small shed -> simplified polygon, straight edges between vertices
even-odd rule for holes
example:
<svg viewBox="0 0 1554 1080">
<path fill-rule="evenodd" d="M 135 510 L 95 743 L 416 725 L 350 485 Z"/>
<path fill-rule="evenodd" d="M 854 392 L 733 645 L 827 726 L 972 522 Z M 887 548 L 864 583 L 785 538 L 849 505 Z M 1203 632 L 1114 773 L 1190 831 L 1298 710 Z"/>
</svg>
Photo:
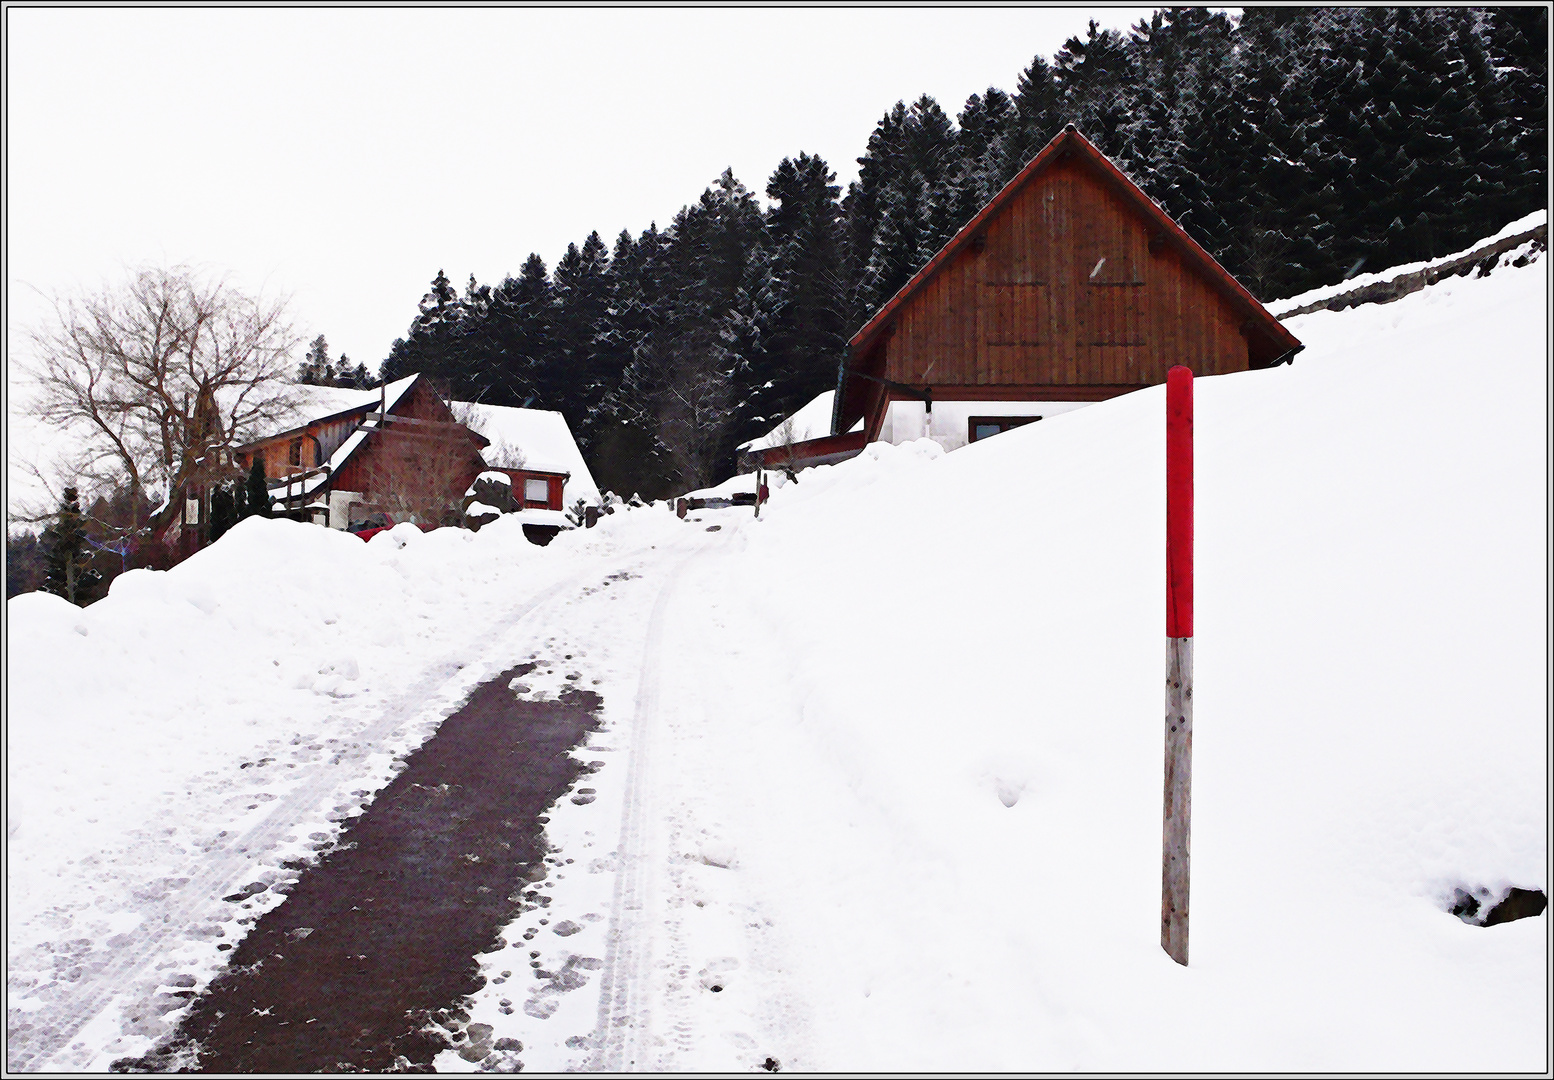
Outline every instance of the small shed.
<svg viewBox="0 0 1554 1080">
<path fill-rule="evenodd" d="M 1182 363 L 1201 376 L 1272 366 L 1291 358 L 1302 345 L 1263 305 L 1071 124 L 1044 148 L 853 336 L 840 365 L 828 434 L 794 444 L 761 448 L 765 465 L 805 465 L 851 457 L 869 442 L 933 438 L 950 450 L 1020 425 L 1163 382 L 1168 368 Z"/>
</svg>

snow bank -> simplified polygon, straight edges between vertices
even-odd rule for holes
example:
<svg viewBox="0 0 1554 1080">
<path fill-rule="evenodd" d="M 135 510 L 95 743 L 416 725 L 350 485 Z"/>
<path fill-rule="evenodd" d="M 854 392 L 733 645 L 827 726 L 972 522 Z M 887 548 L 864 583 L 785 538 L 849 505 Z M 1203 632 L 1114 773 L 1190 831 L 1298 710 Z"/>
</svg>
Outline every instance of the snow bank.
<svg viewBox="0 0 1554 1080">
<path fill-rule="evenodd" d="M 46 594 L 25 594 L 7 602 L 7 847 L 10 1002 L 12 1010 L 53 1018 L 53 1001 L 72 990 L 57 962 L 62 941 L 70 943 L 76 980 L 100 978 L 141 935 L 173 918 L 163 963 L 206 982 L 245 923 L 280 895 L 269 891 L 240 906 L 219 899 L 249 882 L 274 883 L 294 876 L 281 863 L 313 853 L 393 775 L 393 760 L 418 744 L 479 673 L 481 648 L 517 603 L 577 565 L 528 543 L 519 524 L 497 521 L 479 532 L 398 525 L 369 540 L 309 524 L 250 517 L 209 548 L 169 571 L 133 570 L 115 579 L 106 598 L 83 610 Z M 143 1051 L 162 1030 L 155 1016 L 129 1023 L 108 1056 Z M 179 898 L 179 888 L 216 865 L 228 869 L 205 896 Z M 131 1005 L 137 988 L 117 986 Z"/>
<path fill-rule="evenodd" d="M 758 520 L 745 509 L 676 517 L 665 504 L 628 507 L 535 548 L 513 513 L 473 533 L 397 526 L 368 541 L 306 524 L 251 519 L 172 572 L 129 572 L 89 610 L 31 594 L 8 602 L 8 948 L 12 1031 L 57 1020 L 61 998 L 90 983 L 123 996 L 80 1040 L 81 1068 L 143 1051 L 178 1013 L 129 1012 L 158 988 L 114 981 L 116 955 L 154 943 L 161 973 L 207 981 L 232 942 L 279 892 L 228 904 L 222 890 L 289 880 L 282 861 L 323 847 L 491 664 L 513 660 L 492 637 L 547 588 L 572 588 L 539 631 L 565 656 L 587 657 L 607 705 L 595 802 L 557 804 L 547 829 L 578 859 L 529 919 L 546 964 L 604 955 L 634 725 L 659 708 L 636 797 L 654 809 L 639 837 L 644 964 L 621 972 L 679 1068 L 756 1068 L 769 1053 L 787 1070 L 1545 1071 L 1548 917 L 1478 929 L 1447 913 L 1454 888 L 1547 888 L 1546 263 L 1450 279 L 1394 302 L 1291 319 L 1307 348 L 1295 366 L 1200 380 L 1197 387 L 1197 617 L 1191 967 L 1176 967 L 1158 947 L 1163 646 L 1163 390 L 1154 387 L 945 453 L 935 442 L 878 445 L 777 488 Z M 529 1071 L 588 1064 L 603 974 L 556 1013 L 497 1007 L 514 984 L 492 985 L 470 1013 L 523 1043 Z M 644 649 L 658 660 L 640 681 L 630 659 Z"/>
<path fill-rule="evenodd" d="M 1266 308 L 1276 316 L 1375 284 L 1391 281 L 1404 276 L 1454 261 L 1497 242 L 1547 223 L 1547 210 L 1539 210 L 1510 223 L 1493 235 L 1485 238 L 1458 252 L 1431 260 L 1395 266 L 1376 272 L 1355 275 L 1340 282 L 1315 288 L 1294 296 L 1267 303 Z"/>
<path fill-rule="evenodd" d="M 1455 886 L 1547 888 L 1545 676 L 1545 275 L 1543 263 L 1477 280 L 1453 278 L 1392 304 L 1303 316 L 1290 327 L 1309 346 L 1296 366 L 1197 382 L 1198 556 L 1191 968 L 1177 968 L 1158 947 L 1163 665 L 1163 389 L 1155 388 L 1001 435 L 943 457 L 911 444 L 806 472 L 745 529 L 749 548 L 723 587 L 742 594 L 792 668 L 767 680 L 768 692 L 795 702 L 791 722 L 812 766 L 740 781 L 771 799 L 725 827 L 743 838 L 742 857 L 768 888 L 817 1018 L 810 1066 L 827 1069 L 1250 1070 L 1546 1069 L 1546 921 L 1472 928 L 1445 912 Z"/>
</svg>

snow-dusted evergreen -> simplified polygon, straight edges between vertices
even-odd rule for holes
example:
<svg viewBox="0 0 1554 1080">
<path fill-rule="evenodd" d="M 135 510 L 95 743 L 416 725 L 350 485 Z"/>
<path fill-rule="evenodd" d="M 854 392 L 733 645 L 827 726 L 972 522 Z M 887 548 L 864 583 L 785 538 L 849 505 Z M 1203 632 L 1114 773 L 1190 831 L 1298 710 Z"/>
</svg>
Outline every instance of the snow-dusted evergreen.
<svg viewBox="0 0 1554 1080">
<path fill-rule="evenodd" d="M 1049 59 L 1037 56 L 1009 92 L 995 87 L 971 96 L 954 116 L 929 95 L 886 109 L 859 158 L 859 178 L 842 193 L 827 162 L 801 151 L 782 161 L 766 184 L 767 210 L 729 173 L 660 228 L 618 237 L 611 252 L 596 232 L 567 250 L 550 275 L 536 254 L 496 287 L 471 282 L 462 298 L 440 270 L 406 337 L 396 343 L 383 369 L 387 379 L 420 370 L 451 380 L 458 397 L 502 405 L 534 404 L 564 413 L 604 487 L 662 496 L 724 479 L 734 467 L 734 449 L 834 385 L 843 342 L 1068 121 L 1074 124 L 1264 302 L 1337 281 L 1347 274 L 1441 256 L 1543 205 L 1546 185 L 1546 11 L 1542 8 L 1371 8 L 1249 8 L 1237 19 L 1201 9 L 1169 9 L 1123 33 L 1091 27 Z"/>
</svg>

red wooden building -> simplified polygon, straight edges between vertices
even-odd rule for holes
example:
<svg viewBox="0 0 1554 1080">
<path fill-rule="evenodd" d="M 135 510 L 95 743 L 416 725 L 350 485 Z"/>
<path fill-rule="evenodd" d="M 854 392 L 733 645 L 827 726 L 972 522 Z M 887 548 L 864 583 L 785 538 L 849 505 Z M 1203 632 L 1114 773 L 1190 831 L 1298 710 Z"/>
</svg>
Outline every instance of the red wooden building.
<svg viewBox="0 0 1554 1080">
<path fill-rule="evenodd" d="M 1170 366 L 1183 363 L 1201 377 L 1270 366 L 1288 359 L 1303 346 L 1260 303 L 1072 125 L 1058 135 L 852 337 L 842 358 L 830 435 L 762 452 L 768 468 L 790 456 L 796 467 L 845 459 L 873 440 L 900 442 L 927 436 L 952 449 L 1025 423 L 1163 382 Z"/>
<path fill-rule="evenodd" d="M 342 529 L 375 513 L 427 525 L 461 525 L 471 483 L 483 473 L 498 472 L 510 479 L 514 509 L 544 511 L 534 528 L 549 537 L 559 526 L 567 473 L 545 468 L 489 467 L 481 455 L 489 440 L 455 418 L 451 403 L 423 376 L 413 375 L 369 392 L 319 390 L 314 409 L 302 408 L 295 426 L 234 448 L 222 483 L 247 475 L 257 457 L 267 478 L 274 514 Z M 210 483 L 194 482 L 171 502 L 156 532 L 180 559 L 186 557 L 208 542 Z"/>
<path fill-rule="evenodd" d="M 423 524 L 458 524 L 463 495 L 481 472 L 502 472 L 512 480 L 515 499 L 521 506 L 560 511 L 566 474 L 529 468 L 513 469 L 488 467 L 481 454 L 489 440 L 456 419 L 449 401 L 423 376 L 413 375 L 382 387 L 377 397 L 310 420 L 301 425 L 237 448 L 238 465 L 247 470 L 256 456 L 262 459 L 278 512 L 311 519 L 339 529 L 376 511 Z"/>
</svg>

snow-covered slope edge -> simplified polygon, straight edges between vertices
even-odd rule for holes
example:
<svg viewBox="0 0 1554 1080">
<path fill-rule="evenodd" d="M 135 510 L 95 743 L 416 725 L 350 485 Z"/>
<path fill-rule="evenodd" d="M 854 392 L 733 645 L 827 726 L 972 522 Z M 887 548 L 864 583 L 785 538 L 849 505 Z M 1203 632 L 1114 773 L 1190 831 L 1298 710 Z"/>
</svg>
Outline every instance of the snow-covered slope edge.
<svg viewBox="0 0 1554 1080">
<path fill-rule="evenodd" d="M 1267 309 L 1282 320 L 1309 313 L 1320 307 L 1338 309 L 1368 302 L 1385 302 L 1424 286 L 1430 278 L 1453 272 L 1462 273 L 1480 261 L 1500 255 L 1533 240 L 1536 234 L 1547 240 L 1547 210 L 1539 210 L 1510 223 L 1494 234 L 1461 251 L 1426 261 L 1394 266 L 1381 271 L 1358 275 L 1286 298 L 1268 302 Z"/>
<path fill-rule="evenodd" d="M 792 670 L 768 683 L 798 702 L 793 728 L 844 795 L 788 774 L 745 778 L 771 802 L 742 822 L 749 871 L 767 883 L 799 952 L 790 965 L 813 996 L 813 1065 L 833 1069 L 1546 1069 L 1547 916 L 1484 930 L 1445 913 L 1453 887 L 1546 887 L 1545 262 L 1482 279 L 1453 278 L 1392 304 L 1308 315 L 1290 324 L 1308 347 L 1294 366 L 1197 382 L 1198 586 L 1191 967 L 1176 968 L 1158 947 L 1163 647 L 1163 392 L 1157 388 L 1018 430 L 949 455 L 883 447 L 776 492 L 727 587 L 778 634 Z"/>
</svg>

